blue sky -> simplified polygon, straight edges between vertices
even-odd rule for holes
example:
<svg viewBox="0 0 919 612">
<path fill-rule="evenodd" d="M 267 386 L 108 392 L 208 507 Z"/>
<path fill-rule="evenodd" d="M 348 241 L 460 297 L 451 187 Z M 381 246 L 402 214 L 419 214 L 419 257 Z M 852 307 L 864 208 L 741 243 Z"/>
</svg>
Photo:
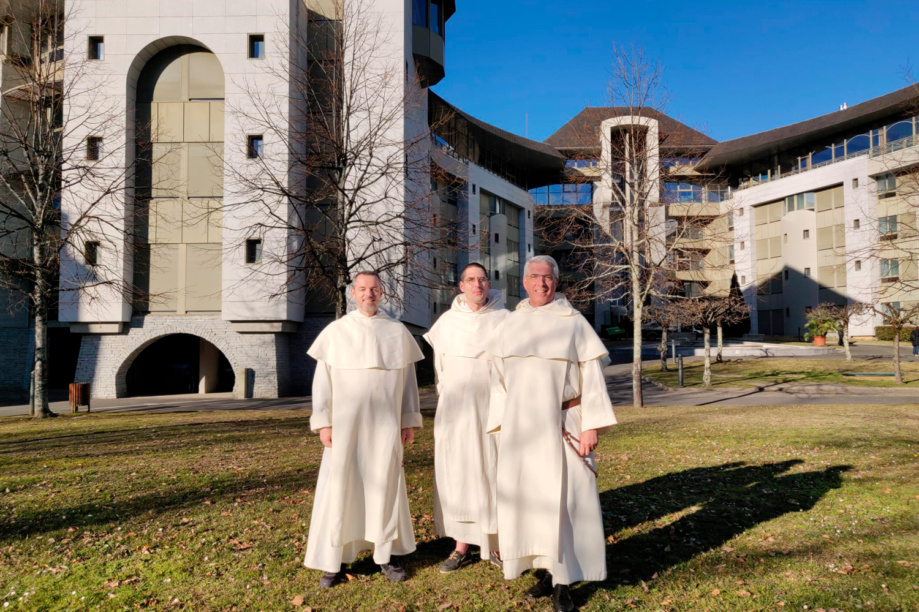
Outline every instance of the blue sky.
<svg viewBox="0 0 919 612">
<path fill-rule="evenodd" d="M 663 64 L 670 98 L 666 113 L 720 141 L 735 138 L 835 111 L 844 102 L 852 105 L 906 86 L 909 65 L 919 81 L 919 2 L 846 0 L 789 2 L 715 1 L 682 2 L 639 0 L 624 2 L 619 0 L 564 2 L 541 0 L 458 0 L 456 13 L 447 24 L 446 78 L 433 89 L 458 107 L 490 123 L 522 135 L 528 130 L 529 137 L 542 141 L 585 106 L 607 104 L 605 93 L 613 45 L 638 45 Z"/>
</svg>

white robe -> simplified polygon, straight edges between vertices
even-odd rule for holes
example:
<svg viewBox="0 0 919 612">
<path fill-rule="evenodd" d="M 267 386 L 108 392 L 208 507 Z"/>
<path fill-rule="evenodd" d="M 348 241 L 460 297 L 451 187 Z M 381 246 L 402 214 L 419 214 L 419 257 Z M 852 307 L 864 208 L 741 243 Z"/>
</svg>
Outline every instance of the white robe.
<svg viewBox="0 0 919 612">
<path fill-rule="evenodd" d="M 563 439 L 562 427 L 576 438 L 588 429 L 604 430 L 616 423 L 601 366 L 608 352 L 592 328 L 562 295 L 557 294 L 554 302 L 535 309 L 525 299 L 498 328 L 487 346 L 494 356 L 489 431 L 501 431 L 501 452 L 498 459 L 498 524 L 505 579 L 513 579 L 532 567 L 550 570 L 555 584 L 569 584 L 583 580 L 601 581 L 606 578 L 605 540 L 596 478 Z M 581 405 L 562 412 L 561 402 L 580 396 Z M 586 459 L 594 466 L 593 453 Z"/>
<path fill-rule="evenodd" d="M 329 572 L 338 572 L 342 563 L 352 563 L 363 550 L 372 550 L 375 563 L 389 563 L 391 555 L 406 555 L 416 550 L 402 463 L 401 429 L 422 426 L 414 362 L 423 359 L 419 346 L 403 324 L 381 313 L 369 318 L 355 311 L 325 327 L 307 353 L 318 361 L 313 383 L 311 430 L 332 427 L 332 446 L 324 449 L 315 494 L 304 566 Z"/>
<path fill-rule="evenodd" d="M 464 294 L 454 299 L 451 309 L 442 315 L 424 337 L 434 349 L 437 390 L 439 396 L 434 426 L 434 462 L 435 468 L 434 519 L 436 535 L 451 537 L 458 541 L 480 546 L 483 559 L 498 548 L 496 504 L 496 478 L 498 437 L 485 432 L 489 408 L 491 359 L 485 350 L 485 342 L 500 322 L 510 314 L 504 307 L 500 291 L 491 291 L 485 304 L 480 310 L 473 312 L 468 305 Z"/>
</svg>

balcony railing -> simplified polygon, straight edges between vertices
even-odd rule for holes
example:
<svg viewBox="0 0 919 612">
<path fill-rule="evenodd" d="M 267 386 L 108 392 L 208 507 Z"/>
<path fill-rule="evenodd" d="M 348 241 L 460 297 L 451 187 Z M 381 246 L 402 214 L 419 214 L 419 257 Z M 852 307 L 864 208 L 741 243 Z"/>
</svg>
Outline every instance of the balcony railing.
<svg viewBox="0 0 919 612">
<path fill-rule="evenodd" d="M 845 161 L 870 154 L 868 153 L 874 149 L 866 149 L 864 150 L 855 152 L 829 160 L 801 168 L 802 167 L 787 171 L 780 171 L 773 174 L 767 174 L 743 179 L 735 189 L 741 190 L 778 180 Z"/>
<path fill-rule="evenodd" d="M 913 147 L 914 146 L 919 145 L 919 134 L 907 137 L 889 142 L 877 147 L 872 147 L 870 150 L 870 157 L 877 157 L 894 152 Z"/>
</svg>

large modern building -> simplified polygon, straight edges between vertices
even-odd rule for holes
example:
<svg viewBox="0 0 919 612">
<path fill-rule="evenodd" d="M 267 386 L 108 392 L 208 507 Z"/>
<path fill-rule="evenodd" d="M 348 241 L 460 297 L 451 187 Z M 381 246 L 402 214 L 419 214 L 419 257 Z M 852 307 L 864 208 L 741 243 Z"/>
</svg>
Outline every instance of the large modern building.
<svg viewBox="0 0 919 612">
<path fill-rule="evenodd" d="M 25 34 L 34 44 L 14 47 L 14 34 L 27 32 L 11 4 L 5 5 L 0 34 L 0 104 L 13 106 L 24 93 L 7 68 L 19 55 L 40 52 L 64 83 L 85 71 L 101 77 L 98 87 L 75 88 L 62 121 L 107 109 L 105 120 L 72 123 L 64 132 L 70 149 L 85 151 L 85 163 L 100 180 L 78 182 L 60 194 L 62 224 L 81 216 L 90 202 L 99 222 L 87 225 L 87 240 L 63 252 L 60 277 L 61 296 L 51 324 L 50 357 L 53 385 L 90 381 L 95 397 L 232 390 L 238 396 L 272 397 L 308 393 L 312 368 L 305 350 L 335 311 L 311 293 L 300 279 L 298 205 L 283 195 L 305 181 L 298 169 L 305 101 L 297 86 L 314 78 L 314 47 L 328 44 L 322 33 L 340 17 L 332 0 L 149 1 L 141 3 L 71 0 L 62 3 L 64 32 Z M 511 308 L 522 298 L 522 263 L 542 250 L 533 235 L 540 215 L 552 217 L 566 205 L 609 206 L 615 163 L 607 143 L 624 130 L 640 127 L 652 191 L 653 223 L 679 239 L 670 261 L 679 289 L 688 296 L 725 294 L 735 276 L 753 312 L 752 331 L 771 335 L 799 336 L 808 310 L 823 302 L 916 303 L 916 203 L 906 187 L 908 171 L 919 163 L 915 88 L 909 88 L 797 124 L 721 143 L 651 109 L 586 108 L 541 144 L 477 120 L 429 90 L 447 74 L 444 42 L 455 7 L 453 0 L 358 0 L 387 35 L 377 39 L 369 67 L 401 91 L 405 82 L 420 85 L 417 105 L 398 97 L 389 131 L 392 143 L 425 136 L 411 156 L 426 170 L 387 180 L 386 201 L 397 209 L 422 196 L 431 201 L 430 227 L 445 240 L 419 262 L 441 285 L 396 284 L 390 311 L 420 336 L 450 304 L 458 271 L 469 261 L 483 262 Z M 27 390 L 33 344 L 28 308 L 1 294 L 0 342 L 5 354 L 0 383 L 1 391 Z M 599 328 L 625 314 L 624 296 L 593 304 L 587 314 Z M 247 189 L 266 167 L 279 187 L 270 197 Z M 856 335 L 872 335 L 880 318 L 865 314 L 852 328 Z M 284 129 L 267 130 L 260 120 L 268 114 Z M 391 238 L 410 247 L 415 235 Z"/>
<path fill-rule="evenodd" d="M 68 116 L 88 116 L 101 107 L 114 110 L 104 121 L 85 122 L 64 131 L 73 148 L 85 147 L 87 164 L 94 164 L 99 180 L 78 183 L 61 194 L 62 218 L 80 218 L 90 202 L 98 219 L 83 245 L 68 249 L 62 256 L 60 287 L 77 290 L 62 292 L 56 326 L 80 341 L 69 366 L 70 380 L 91 383 L 94 397 L 231 390 L 238 396 L 270 397 L 309 393 L 311 365 L 304 352 L 335 311 L 306 292 L 293 264 L 299 229 L 295 224 L 272 222 L 296 216 L 296 203 L 275 194 L 267 207 L 265 192 L 254 194 L 244 186 L 264 165 L 253 163 L 255 157 L 274 163 L 283 188 L 297 188 L 297 140 L 302 137 L 303 109 L 297 88 L 313 76 L 313 45 L 323 45 L 322 30 L 341 16 L 334 1 L 255 0 L 232 2 L 154 0 L 138 4 L 72 0 L 63 4 L 66 30 L 55 44 L 72 78 L 84 66 L 103 76 L 96 87 L 77 88 L 68 100 Z M 455 2 L 447 0 L 362 0 L 367 38 L 375 42 L 367 74 L 394 74 L 420 85 L 419 104 L 407 103 L 401 78 L 391 80 L 399 106 L 374 110 L 391 118 L 386 128 L 395 143 L 426 133 L 438 118 L 436 133 L 412 152 L 431 172 L 394 177 L 380 198 L 389 213 L 421 195 L 434 197 L 432 226 L 447 234 L 445 245 L 417 265 L 432 268 L 446 286 L 455 283 L 458 270 L 469 261 L 484 261 L 511 305 L 520 297 L 522 262 L 533 253 L 533 202 L 527 190 L 534 173 L 546 168 L 559 172 L 565 160 L 552 147 L 510 134 L 467 115 L 427 90 L 445 76 L 444 39 Z M 394 285 L 390 311 L 420 336 L 453 299 L 447 288 Z M 19 342 L 13 375 L 1 382 L 8 390 L 28 387 L 28 316 L 20 311 L 4 319 L 3 342 Z M 285 129 L 268 131 L 257 119 L 271 112 Z M 393 237 L 393 241 L 409 245 L 414 236 Z"/>
<path fill-rule="evenodd" d="M 919 89 L 913 86 L 797 124 L 719 143 L 652 109 L 586 108 L 546 140 L 566 156 L 568 171 L 562 183 L 532 190 L 540 218 L 552 217 L 554 207 L 595 205 L 609 195 L 602 170 L 616 162 L 605 158 L 601 142 L 627 122 L 644 121 L 650 134 L 647 155 L 652 159 L 660 196 L 649 198 L 659 222 L 678 229 L 683 219 L 693 218 L 693 227 L 681 233 L 680 247 L 673 250 L 676 278 L 686 295 L 725 295 L 735 277 L 752 312 L 751 332 L 768 335 L 800 337 L 804 332 L 807 312 L 821 304 L 887 304 L 902 312 L 919 302 L 917 209 L 919 200 L 915 177 L 919 159 Z M 876 312 L 866 311 L 852 320 L 851 335 L 871 336 L 884 317 Z M 623 305 L 616 299 L 592 306 L 597 326 L 614 322 Z M 555 246 L 564 262 L 565 247 Z"/>
</svg>

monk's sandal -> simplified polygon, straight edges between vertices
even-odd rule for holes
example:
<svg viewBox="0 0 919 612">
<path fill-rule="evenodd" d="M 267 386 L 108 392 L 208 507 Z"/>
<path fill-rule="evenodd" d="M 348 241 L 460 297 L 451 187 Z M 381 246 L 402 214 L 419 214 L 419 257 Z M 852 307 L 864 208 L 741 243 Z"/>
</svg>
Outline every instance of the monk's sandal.
<svg viewBox="0 0 919 612">
<path fill-rule="evenodd" d="M 383 574 L 390 582 L 402 582 L 406 581 L 408 577 L 405 569 L 398 565 L 394 564 L 381 564 L 380 567 Z"/>
<path fill-rule="evenodd" d="M 491 551 L 489 557 L 490 563 L 500 569 L 503 569 L 503 561 L 495 551 Z"/>
<path fill-rule="evenodd" d="M 457 551 L 453 551 L 445 562 L 440 567 L 440 573 L 450 573 L 459 569 L 465 565 L 469 564 L 472 560 L 471 554 L 468 550 L 464 554 Z"/>
</svg>

